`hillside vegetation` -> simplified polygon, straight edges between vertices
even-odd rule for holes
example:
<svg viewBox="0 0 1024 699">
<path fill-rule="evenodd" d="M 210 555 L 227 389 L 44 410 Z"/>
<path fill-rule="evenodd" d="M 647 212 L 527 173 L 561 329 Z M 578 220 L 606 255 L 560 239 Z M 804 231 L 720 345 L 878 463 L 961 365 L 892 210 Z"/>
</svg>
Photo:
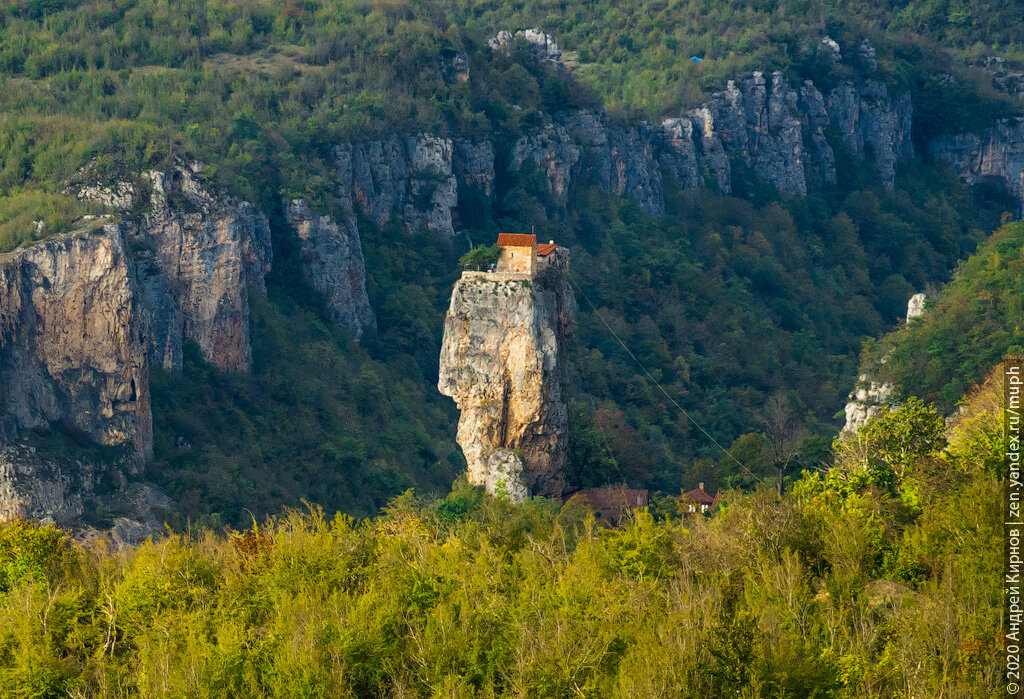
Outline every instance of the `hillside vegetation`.
<svg viewBox="0 0 1024 699">
<path fill-rule="evenodd" d="M 963 391 L 982 378 L 987 367 L 1007 354 L 1024 355 L 1024 222 L 1005 224 L 991 236 L 974 255 L 959 266 L 953 280 L 928 302 L 926 314 L 914 322 L 886 336 L 865 350 L 865 369 L 885 380 L 893 381 L 903 396 L 919 396 L 940 405 L 946 411 L 952 410 Z"/>
<path fill-rule="evenodd" d="M 875 419 L 854 441 L 836 446 L 835 467 L 825 474 L 808 473 L 782 498 L 769 491 L 729 495 L 716 517 L 678 517 L 665 502 L 660 516 L 638 509 L 616 529 L 599 527 L 585 506 L 536 499 L 514 507 L 463 485 L 442 500 L 419 502 L 410 492 L 392 501 L 380 518 L 358 522 L 341 515 L 328 521 L 319 509 L 289 513 L 243 531 L 189 531 L 117 556 L 69 545 L 57 529 L 15 522 L 0 526 L 0 694 L 19 697 L 223 696 L 531 696 L 648 697 L 805 696 L 824 697 L 991 696 L 999 687 L 1001 400 L 999 373 L 969 396 L 961 420 L 947 429 L 937 412 L 914 400 Z"/>
<path fill-rule="evenodd" d="M 981 125 L 1020 108 L 971 66 L 991 51 L 1018 61 L 1016 3 L 768 1 L 751 3 L 625 2 L 503 4 L 276 0 L 16 0 L 0 10 L 0 252 L 64 230 L 88 208 L 63 192 L 87 162 L 99 179 L 165 166 L 184 153 L 199 159 L 209 188 L 258 202 L 270 219 L 275 249 L 267 303 L 253 300 L 254 376 L 222 376 L 191 352 L 182 378 L 153 373 L 156 458 L 146 473 L 178 501 L 183 522 L 209 517 L 241 526 L 249 511 L 261 517 L 304 499 L 364 517 L 407 488 L 444 493 L 464 464 L 454 440 L 455 409 L 435 389 L 443 314 L 466 242 L 491 245 L 498 230 L 533 230 L 572 248 L 579 288 L 678 402 L 744 465 L 726 457 L 646 380 L 581 298 L 581 323 L 572 348 L 573 486 L 619 481 L 672 494 L 703 479 L 713 486 L 776 479 L 772 456 L 764 448 L 762 406 L 774 399 L 801 442 L 782 480 L 826 461 L 836 413 L 853 382 L 861 341 L 881 334 L 902 315 L 907 296 L 945 278 L 1015 203 L 980 199 L 928 162 L 907 162 L 892 193 L 835 138 L 839 184 L 802 199 L 788 200 L 736 167 L 733 198 L 669 191 L 665 219 L 650 220 L 633 203 L 593 191 L 578 191 L 565 211 L 549 206 L 536 170 L 497 179 L 495 198 L 466 205 L 453 241 L 360 220 L 370 299 L 380 324 L 356 344 L 328 327 L 318 296 L 302 281 L 296 243 L 281 202 L 301 195 L 320 213 L 339 215 L 333 148 L 340 143 L 398 132 L 485 135 L 500 149 L 559 109 L 609 107 L 615 120 L 675 113 L 748 69 L 775 69 L 828 86 L 871 72 L 855 48 L 865 36 L 877 47 L 879 78 L 914 95 L 916 137 Z M 519 42 L 508 55 L 486 48 L 495 31 L 539 25 L 557 35 L 573 73 L 562 74 Z M 470 81 L 445 81 L 445 60 L 465 51 Z M 833 66 L 820 49 L 825 33 L 842 42 L 844 60 Z"/>
</svg>

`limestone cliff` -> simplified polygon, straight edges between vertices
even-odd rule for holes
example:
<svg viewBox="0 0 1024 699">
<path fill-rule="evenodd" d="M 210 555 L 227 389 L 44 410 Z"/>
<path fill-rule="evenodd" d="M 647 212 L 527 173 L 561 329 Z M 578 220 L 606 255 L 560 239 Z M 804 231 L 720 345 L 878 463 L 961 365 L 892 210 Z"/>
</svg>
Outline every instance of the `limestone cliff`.
<svg viewBox="0 0 1024 699">
<path fill-rule="evenodd" d="M 454 235 L 453 213 L 458 204 L 457 183 L 475 187 L 489 196 L 494 179 L 494 152 L 491 143 L 464 138 L 454 140 L 425 134 L 410 136 L 393 136 L 387 139 L 339 145 L 334 153 L 340 187 L 339 197 L 343 205 L 352 213 L 365 215 L 381 226 L 393 217 L 412 230 L 427 229 L 450 236 Z"/>
<path fill-rule="evenodd" d="M 489 493 L 506 493 L 511 500 L 520 501 L 531 495 L 560 496 L 564 485 L 564 470 L 567 448 L 567 342 L 575 322 L 575 300 L 568 278 L 568 254 L 560 248 L 548 265 L 532 279 L 527 275 L 465 272 L 455 286 L 446 320 L 440 361 L 438 386 L 441 393 L 453 398 L 461 411 L 457 439 L 467 459 L 469 482 L 484 486 Z"/>
<path fill-rule="evenodd" d="M 182 341 L 195 340 L 210 363 L 227 370 L 244 371 L 251 366 L 248 293 L 265 293 L 263 275 L 269 270 L 271 255 L 268 220 L 250 204 L 212 195 L 200 184 L 197 167 L 178 167 L 166 172 L 153 171 L 119 182 L 98 182 L 88 167 L 73 192 L 117 210 L 120 220 L 85 218 L 71 234 L 43 241 L 0 257 L 0 518 L 15 516 L 48 517 L 65 524 L 99 501 L 108 509 L 112 498 L 122 495 L 126 474 L 138 472 L 153 450 L 148 371 L 152 361 L 169 369 L 181 369 Z M 74 455 L 47 449 L 53 440 L 72 439 Z M 149 527 L 134 520 L 129 529 L 137 532 Z M 58 428 L 31 433 L 29 428 Z"/>
<path fill-rule="evenodd" d="M 845 423 L 840 436 L 848 437 L 853 435 L 883 408 L 894 406 L 896 399 L 894 385 L 875 376 L 868 371 L 858 376 L 858 383 L 850 394 L 844 408 Z M 925 313 L 926 294 L 917 292 L 908 299 L 906 323 L 911 324 Z M 884 365 L 888 354 L 888 350 L 878 360 Z"/>
<path fill-rule="evenodd" d="M 540 123 L 518 134 L 494 134 L 490 138 L 417 134 L 343 144 L 335 148 L 340 200 L 349 213 L 368 217 L 380 225 L 393 218 L 412 232 L 426 229 L 453 236 L 459 220 L 460 192 L 468 187 L 491 198 L 496 180 L 513 181 L 526 173 L 538 172 L 546 186 L 547 204 L 566 207 L 574 190 L 590 187 L 635 200 L 649 216 L 663 215 L 665 176 L 684 189 L 708 188 L 726 194 L 731 193 L 737 164 L 775 187 L 784 195 L 799 195 L 836 182 L 836 147 L 846 148 L 856 157 L 868 159 L 886 186 L 892 188 L 898 164 L 914 155 L 911 137 L 912 105 L 909 92 L 892 93 L 881 80 L 843 81 L 824 94 L 810 80 L 793 86 L 781 72 L 756 73 L 730 82 L 704 102 L 654 125 L 644 122 L 625 124 L 613 120 L 604 110 L 572 110 L 540 116 Z M 505 31 L 492 40 L 492 51 L 504 51 L 520 35 L 540 52 L 537 56 L 561 66 L 559 51 L 551 36 L 532 30 L 515 35 Z"/>
<path fill-rule="evenodd" d="M 287 219 L 295 229 L 301 242 L 301 257 L 303 274 L 308 283 L 323 295 L 328 313 L 335 324 L 350 331 L 358 338 L 365 329 L 376 326 L 376 320 L 366 293 L 366 276 L 359 234 L 355 221 L 350 218 L 340 225 L 328 217 L 313 214 L 304 200 L 297 199 L 288 204 Z"/>
<path fill-rule="evenodd" d="M 250 204 L 212 194 L 201 184 L 196 166 L 178 166 L 168 172 L 154 171 L 141 174 L 136 181 L 82 187 L 78 196 L 103 202 L 120 210 L 125 222 L 126 242 L 131 250 L 138 281 L 142 326 L 152 362 L 174 372 L 181 369 L 183 340 L 195 340 L 207 361 L 227 371 L 248 371 L 251 367 L 248 292 L 265 293 L 264 276 L 273 261 L 267 217 Z"/>
<path fill-rule="evenodd" d="M 17 516 L 53 519 L 63 525 L 82 515 L 87 507 L 125 487 L 125 474 L 138 473 L 144 460 L 152 453 L 152 424 L 148 382 L 149 369 L 133 267 L 124 247 L 122 227 L 90 220 L 70 234 L 0 256 L 0 520 Z M 55 427 L 80 445 L 92 441 L 111 449 L 75 448 L 73 457 L 59 450 L 39 451 L 34 443 L 48 441 L 28 429 Z M 135 532 L 150 531 L 160 523 L 131 521 Z"/>
<path fill-rule="evenodd" d="M 1001 120 L 991 128 L 979 133 L 966 133 L 941 137 L 930 143 L 929 150 L 933 157 L 947 162 L 952 170 L 966 181 L 969 186 L 987 180 L 1001 181 L 1024 205 L 1024 118 Z"/>
<path fill-rule="evenodd" d="M 12 441 L 20 430 L 61 422 L 103 445 L 127 445 L 142 459 L 152 453 L 152 429 L 148 382 L 148 365 L 142 334 L 131 261 L 126 254 L 120 227 L 87 222 L 75 233 L 0 256 L 0 424 L 0 441 Z"/>
</svg>

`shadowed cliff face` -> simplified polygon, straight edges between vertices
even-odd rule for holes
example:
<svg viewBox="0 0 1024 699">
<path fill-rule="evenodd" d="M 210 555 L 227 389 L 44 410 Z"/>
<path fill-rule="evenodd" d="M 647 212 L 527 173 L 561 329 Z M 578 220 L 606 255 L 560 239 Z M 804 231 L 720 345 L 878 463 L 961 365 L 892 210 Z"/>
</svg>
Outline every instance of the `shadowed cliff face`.
<svg viewBox="0 0 1024 699">
<path fill-rule="evenodd" d="M 308 283 L 323 295 L 329 316 L 335 324 L 350 331 L 358 338 L 366 328 L 376 327 L 376 319 L 366 294 L 366 275 L 359 234 L 353 216 L 340 225 L 328 217 L 315 215 L 303 199 L 292 200 L 286 216 L 300 238 L 303 275 Z"/>
<path fill-rule="evenodd" d="M 567 341 L 575 323 L 576 303 L 568 279 L 568 253 L 560 248 L 550 266 L 532 279 L 516 275 L 466 273 L 455 286 L 446 320 L 440 361 L 438 386 L 441 393 L 453 398 L 461 411 L 457 439 L 467 460 L 469 482 L 484 486 L 489 493 L 507 494 L 512 501 L 520 501 L 532 495 L 560 496 L 564 486 L 564 470 L 568 440 L 567 391 Z"/>
<path fill-rule="evenodd" d="M 193 167 L 177 167 L 168 172 L 152 171 L 142 174 L 137 182 L 101 183 L 79 189 L 79 198 L 98 201 L 121 211 L 126 219 L 125 229 L 136 269 L 145 334 L 152 362 L 170 371 L 181 371 L 183 340 L 195 340 L 208 363 L 228 371 L 249 371 L 252 362 L 249 332 L 248 291 L 265 295 L 264 275 L 270 270 L 272 256 L 269 225 L 265 215 L 250 204 L 211 194 L 202 186 Z M 143 205 L 143 190 L 148 190 L 148 199 Z"/>
<path fill-rule="evenodd" d="M 52 518 L 62 524 L 81 515 L 105 482 L 108 488 L 123 485 L 123 473 L 136 472 L 152 453 L 153 439 L 149 387 L 149 368 L 131 260 L 126 254 L 120 225 L 97 226 L 91 222 L 72 234 L 0 256 L 0 518 L 27 517 Z M 21 443 L 19 433 L 28 428 L 47 427 L 56 422 L 76 439 L 125 448 L 105 459 L 91 453 L 47 455 Z"/>
<path fill-rule="evenodd" d="M 826 133 L 833 129 L 856 156 L 870 157 L 885 186 L 892 188 L 897 163 L 913 156 L 911 137 L 912 104 L 908 93 L 890 94 L 882 81 L 844 82 L 824 96 L 809 80 L 794 88 L 779 71 L 767 76 L 757 71 L 751 77 L 731 82 L 704 104 L 654 126 L 650 124 L 616 125 L 602 112 L 579 110 L 551 114 L 543 125 L 519 135 L 502 149 L 487 139 L 447 138 L 423 134 L 341 145 L 335 149 L 341 203 L 351 212 L 366 215 L 380 224 L 393 217 L 415 232 L 419 227 L 454 235 L 460 188 L 471 188 L 491 197 L 497 169 L 516 175 L 529 165 L 543 176 L 550 205 L 565 207 L 575 187 L 592 187 L 635 200 L 649 216 L 664 214 L 664 173 L 685 189 L 709 188 L 731 194 L 734 163 L 741 163 L 784 195 L 805 195 L 811 188 L 836 183 L 835 155 Z M 507 159 L 496 162 L 496 152 L 507 153 Z"/>
<path fill-rule="evenodd" d="M 970 186 L 986 180 L 995 180 L 1003 183 L 1010 192 L 1019 199 L 1024 208 L 1024 118 L 1001 120 L 991 128 L 977 134 L 969 133 L 940 137 L 929 145 L 931 156 L 949 163 L 951 170 L 963 178 Z"/>
</svg>

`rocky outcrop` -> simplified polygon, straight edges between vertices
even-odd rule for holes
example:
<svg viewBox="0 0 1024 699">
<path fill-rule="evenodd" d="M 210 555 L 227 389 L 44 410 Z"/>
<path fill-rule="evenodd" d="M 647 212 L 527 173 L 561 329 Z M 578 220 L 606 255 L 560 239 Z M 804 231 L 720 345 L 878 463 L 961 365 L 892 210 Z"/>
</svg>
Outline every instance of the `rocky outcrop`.
<svg viewBox="0 0 1024 699">
<path fill-rule="evenodd" d="M 545 177 L 549 199 L 552 204 L 564 207 L 568 202 L 570 187 L 575 169 L 581 157 L 581 150 L 562 125 L 549 123 L 542 128 L 521 137 L 513 145 L 508 166 L 509 172 L 520 173 L 529 160 Z"/>
<path fill-rule="evenodd" d="M 79 197 L 115 205 L 125 218 L 124 230 L 135 268 L 142 331 L 153 363 L 173 372 L 181 369 L 183 340 L 193 340 L 198 344 L 206 361 L 226 371 L 248 371 L 251 367 L 248 292 L 265 293 L 264 276 L 271 267 L 272 255 L 269 226 L 266 217 L 249 203 L 213 195 L 200 183 L 198 165 L 176 167 L 168 172 L 152 171 L 142 174 L 136 182 L 120 182 L 110 186 L 88 185 L 80 188 Z"/>
<path fill-rule="evenodd" d="M 850 395 L 849 400 L 844 408 L 845 422 L 841 434 L 845 436 L 852 436 L 883 408 L 890 405 L 894 388 L 891 383 L 871 381 L 867 375 L 861 375 L 858 380 L 858 385 Z"/>
<path fill-rule="evenodd" d="M 179 168 L 167 173 L 152 171 L 146 176 L 151 186 L 150 208 L 137 223 L 133 237 L 136 244 L 151 255 L 139 254 L 139 279 L 147 298 L 157 299 L 157 305 L 148 316 L 151 337 L 162 341 L 151 343 L 153 361 L 169 369 L 180 370 L 182 356 L 178 338 L 197 341 L 205 359 L 215 366 L 228 371 L 249 371 L 252 361 L 249 328 L 248 290 L 264 291 L 263 275 L 270 265 L 271 255 L 269 227 L 265 216 L 248 203 L 214 197 L 202 187 L 192 170 Z"/>
<path fill-rule="evenodd" d="M 828 112 L 825 99 L 813 83 L 808 80 L 803 83 L 798 93 L 798 107 L 802 116 L 806 155 L 804 162 L 807 184 L 819 187 L 836 182 L 836 170 L 834 153 L 826 135 L 831 123 L 831 118 Z"/>
<path fill-rule="evenodd" d="M 139 473 L 138 463 L 129 456 L 102 456 L 85 451 L 71 457 L 25 444 L 0 446 L 0 521 L 21 518 L 52 522 L 69 531 L 79 540 L 105 539 L 116 549 L 140 544 L 145 538 L 164 531 L 163 516 L 174 505 L 164 492 L 149 483 L 128 483 L 125 476 Z M 112 515 L 108 521 L 84 525 L 82 516 L 100 511 Z"/>
<path fill-rule="evenodd" d="M 834 123 L 849 147 L 857 154 L 863 154 L 868 145 L 874 155 L 875 165 L 886 185 L 892 187 L 896 163 L 913 155 L 910 138 L 911 114 L 909 95 L 903 93 L 891 98 L 884 84 L 878 81 L 868 81 L 859 87 L 849 82 L 841 84 L 825 98 L 809 80 L 795 90 L 781 73 L 775 72 L 768 78 L 758 71 L 750 79 L 728 82 L 726 89 L 680 118 L 691 122 L 692 128 L 681 127 L 679 117 L 663 122 L 663 131 L 675 135 L 688 131 L 695 135 L 698 166 L 721 192 L 730 192 L 731 161 L 742 161 L 760 178 L 774 185 L 783 194 L 794 195 L 807 194 L 809 183 L 819 185 L 835 182 L 835 160 L 832 147 L 826 136 L 829 125 Z M 688 146 L 669 141 L 670 151 L 688 151 Z"/>
<path fill-rule="evenodd" d="M 929 146 L 930 154 L 935 158 L 946 162 L 953 171 L 964 179 L 968 185 L 974 185 L 991 179 L 1000 182 L 1024 204 L 1024 118 L 999 121 L 995 126 L 978 134 L 968 133 L 938 137 Z"/>
<path fill-rule="evenodd" d="M 900 93 L 891 97 L 884 83 L 877 80 L 868 80 L 859 86 L 847 81 L 834 89 L 828 95 L 828 110 L 844 141 L 854 154 L 863 155 L 869 149 L 882 180 L 889 189 L 893 189 L 896 166 L 900 161 L 913 156 L 913 147 L 911 139 L 912 107 L 909 93 Z"/>
<path fill-rule="evenodd" d="M 672 118 L 661 121 L 661 137 L 665 147 L 665 152 L 660 155 L 660 163 L 663 170 L 671 175 L 679 187 L 685 189 L 696 189 L 700 187 L 702 182 L 698 169 L 696 144 L 694 138 L 694 121 L 688 118 Z"/>
<path fill-rule="evenodd" d="M 301 242 L 301 258 L 303 275 L 310 285 L 323 295 L 329 316 L 335 324 L 351 332 L 358 339 L 367 328 L 376 327 L 376 320 L 366 293 L 366 275 L 358 229 L 351 217 L 339 224 L 328 217 L 313 214 L 304 200 L 292 200 L 287 209 L 287 219 L 294 228 Z"/>
<path fill-rule="evenodd" d="M 152 454 L 153 438 L 149 386 L 149 367 L 133 265 L 124 246 L 122 227 L 93 220 L 63 238 L 48 240 L 0 257 L 0 520 L 21 517 L 48 519 L 64 525 L 115 494 L 126 485 L 125 476 L 139 472 L 145 459 Z M 72 448 L 51 448 L 65 441 L 73 444 Z M 81 448 L 91 442 L 108 447 Z"/>
<path fill-rule="evenodd" d="M 923 293 L 917 293 L 912 296 L 908 302 L 906 317 L 906 322 L 909 323 L 914 320 L 921 317 L 924 313 L 927 296 Z"/>
<path fill-rule="evenodd" d="M 461 411 L 457 439 L 467 460 L 469 482 L 484 486 L 487 491 L 519 502 L 530 495 L 561 496 L 564 484 L 568 421 L 566 405 L 567 343 L 575 322 L 575 301 L 568 279 L 568 252 L 560 248 L 546 267 L 535 276 L 498 273 L 465 272 L 455 286 L 446 320 L 440 361 L 438 386 L 441 393 L 453 398 Z"/>
<path fill-rule="evenodd" d="M 726 169 L 728 156 L 737 157 L 750 166 L 759 177 L 774 184 L 782 194 L 807 194 L 802 128 L 803 123 L 799 109 L 797 92 L 790 87 L 781 73 L 773 73 L 769 82 L 761 72 L 755 72 L 751 78 L 740 83 L 729 81 L 725 90 L 685 116 L 693 121 L 702 139 L 702 150 L 708 154 L 705 165 L 721 190 L 729 191 L 730 174 Z"/>
<path fill-rule="evenodd" d="M 470 66 L 467 54 L 462 51 L 449 50 L 441 53 L 441 69 L 442 79 L 449 85 L 468 82 L 470 78 Z"/>
<path fill-rule="evenodd" d="M 57 422 L 103 445 L 126 445 L 139 460 L 152 453 L 152 424 L 149 399 L 148 366 L 131 264 L 124 247 L 121 229 L 116 224 L 94 228 L 92 223 L 70 235 L 47 241 L 0 257 L 0 417 L 8 443 L 21 430 Z"/>
<path fill-rule="evenodd" d="M 549 115 L 537 126 L 517 135 L 508 143 L 461 137 L 446 138 L 428 135 L 399 136 L 338 146 L 335 152 L 342 204 L 351 212 L 372 218 L 379 226 L 394 217 L 411 231 L 428 229 L 452 236 L 458 223 L 459 188 L 471 188 L 487 196 L 494 194 L 496 152 L 502 155 L 497 171 L 521 178 L 542 177 L 549 205 L 566 207 L 573 189 L 590 187 L 635 200 L 649 216 L 664 214 L 663 176 L 669 176 L 682 189 L 710 188 L 724 194 L 731 194 L 734 176 L 748 173 L 775 186 L 782 195 L 796 196 L 837 181 L 834 147 L 841 141 L 857 156 L 870 158 L 886 186 L 892 188 L 898 163 L 912 156 L 911 130 L 912 110 L 908 92 L 891 95 L 882 81 L 843 82 L 824 96 L 810 80 L 793 87 L 781 73 L 754 72 L 749 78 L 728 82 L 725 89 L 700 105 L 653 126 L 647 123 L 617 124 L 602 110 L 575 110 Z M 522 35 L 545 61 L 561 54 L 550 35 L 526 31 Z M 493 39 L 493 50 L 507 50 L 515 37 L 506 31 Z"/>
<path fill-rule="evenodd" d="M 895 405 L 895 386 L 890 382 L 881 380 L 869 373 L 862 373 L 858 378 L 858 384 L 850 394 L 844 409 L 845 423 L 840 436 L 847 437 L 852 436 L 882 409 Z M 908 301 L 906 317 L 906 323 L 910 323 L 921 317 L 925 311 L 926 293 L 915 293 Z M 884 364 L 888 356 L 888 351 L 879 361 Z"/>
<path fill-rule="evenodd" d="M 649 124 L 642 123 L 634 127 L 613 127 L 608 125 L 606 115 L 584 110 L 557 115 L 554 122 L 520 137 L 513 145 L 508 168 L 511 173 L 520 173 L 528 161 L 545 176 L 549 201 L 556 206 L 566 206 L 574 180 L 616 195 L 634 199 L 648 215 L 657 216 L 664 214 L 661 171 L 656 154 L 655 134 Z"/>
<path fill-rule="evenodd" d="M 459 185 L 472 188 L 487 196 L 492 196 L 495 176 L 494 163 L 495 157 L 493 144 L 489 141 L 476 141 L 464 138 L 457 138 L 452 141 L 453 149 L 452 168 Z"/>
<path fill-rule="evenodd" d="M 539 60 L 557 63 L 561 62 L 562 54 L 555 37 L 538 28 L 519 30 L 514 33 L 506 30 L 499 31 L 496 35 L 488 40 L 488 46 L 493 51 L 509 51 L 515 39 L 520 38 L 525 39 Z"/>
<path fill-rule="evenodd" d="M 406 137 L 394 136 L 388 139 L 341 145 L 334 150 L 340 187 L 340 199 L 349 212 L 368 216 L 381 226 L 394 216 L 411 230 L 427 229 L 449 236 L 454 235 L 453 212 L 458 204 L 456 171 L 463 178 L 463 182 L 490 194 L 494 179 L 493 148 L 492 144 L 463 139 L 455 140 L 423 134 Z"/>
<path fill-rule="evenodd" d="M 901 93 L 891 98 L 883 82 L 869 81 L 860 86 L 845 82 L 825 96 L 809 81 L 794 89 L 780 72 L 766 76 L 757 71 L 748 79 L 732 82 L 705 103 L 677 117 L 664 119 L 656 130 L 643 123 L 630 127 L 611 126 L 605 114 L 585 110 L 556 115 L 545 125 L 519 137 L 511 149 L 508 170 L 518 174 L 529 161 L 544 175 L 550 204 L 565 206 L 573 186 L 595 186 L 607 192 L 635 199 L 648 215 L 657 216 L 664 212 L 662 172 L 669 174 L 680 188 L 691 189 L 707 187 L 731 194 L 735 163 L 741 163 L 760 179 L 773 184 L 783 195 L 804 195 L 811 188 L 836 183 L 835 153 L 827 135 L 833 126 L 854 153 L 863 156 L 869 153 L 886 186 L 892 188 L 897 164 L 913 155 L 910 133 L 912 113 L 908 94 Z"/>
</svg>

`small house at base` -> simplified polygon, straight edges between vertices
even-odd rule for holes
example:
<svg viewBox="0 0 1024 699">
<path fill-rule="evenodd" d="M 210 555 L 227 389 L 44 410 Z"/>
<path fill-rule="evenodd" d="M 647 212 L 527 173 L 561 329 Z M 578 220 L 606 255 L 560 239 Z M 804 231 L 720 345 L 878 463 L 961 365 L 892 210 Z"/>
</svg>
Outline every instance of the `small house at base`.
<svg viewBox="0 0 1024 699">
<path fill-rule="evenodd" d="M 552 241 L 546 244 L 537 244 L 536 235 L 530 234 L 500 233 L 497 242 L 500 249 L 500 254 L 497 262 L 496 271 L 502 273 L 524 274 L 532 276 L 537 272 L 539 266 L 543 266 L 549 256 L 557 249 L 557 245 Z"/>
<path fill-rule="evenodd" d="M 639 507 L 647 507 L 649 498 L 647 490 L 630 489 L 623 486 L 613 486 L 611 487 L 587 488 L 579 491 L 566 500 L 578 498 L 586 502 L 592 507 L 599 518 L 613 522 L 617 520 L 629 510 Z"/>
<path fill-rule="evenodd" d="M 680 500 L 685 512 L 690 513 L 707 513 L 717 505 L 722 498 L 719 492 L 713 497 L 704 490 L 704 483 L 701 481 L 696 489 L 686 492 L 681 496 Z"/>
</svg>

